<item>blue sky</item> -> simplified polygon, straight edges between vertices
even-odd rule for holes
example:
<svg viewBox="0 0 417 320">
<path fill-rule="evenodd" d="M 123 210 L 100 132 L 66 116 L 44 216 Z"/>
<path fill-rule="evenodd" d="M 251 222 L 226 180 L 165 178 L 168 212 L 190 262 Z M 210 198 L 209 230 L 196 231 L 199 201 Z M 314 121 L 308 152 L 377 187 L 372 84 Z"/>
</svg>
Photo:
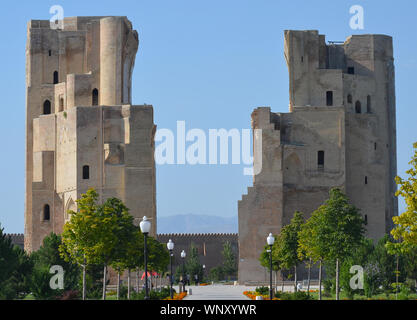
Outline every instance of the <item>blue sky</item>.
<svg viewBox="0 0 417 320">
<path fill-rule="evenodd" d="M 133 76 L 133 104 L 145 103 L 154 105 L 155 122 L 159 128 L 176 129 L 176 120 L 185 120 L 187 129 L 198 128 L 205 130 L 211 128 L 250 128 L 250 114 L 256 106 L 270 106 L 274 112 L 288 112 L 288 74 L 283 53 L 283 30 L 288 29 L 317 29 L 329 39 L 342 41 L 351 34 L 372 33 L 393 35 L 396 73 L 398 174 L 403 176 L 412 155 L 412 143 L 417 140 L 415 127 L 417 112 L 417 92 L 414 76 L 417 72 L 417 40 L 415 34 L 415 20 L 417 5 L 415 1 L 393 1 L 295 0 L 289 1 L 269 0 L 232 0 L 122 1 L 68 1 L 1 1 L 0 28 L 2 43 L 0 58 L 3 74 L 0 78 L 0 86 L 3 112 L 0 118 L 0 135 L 2 139 L 0 162 L 1 173 L 0 192 L 1 201 L 0 222 L 7 232 L 24 232 L 25 108 L 25 58 L 26 24 L 31 19 L 50 19 L 49 8 L 57 3 L 63 7 L 65 16 L 102 15 L 127 15 L 139 33 L 140 43 Z M 191 213 L 228 216 L 237 215 L 237 202 L 252 183 L 252 177 L 242 175 L 243 165 L 166 165 L 157 167 L 157 209 L 160 216 Z M 364 6 L 365 30 L 352 30 L 349 26 L 349 7 L 358 4 Z"/>
</svg>

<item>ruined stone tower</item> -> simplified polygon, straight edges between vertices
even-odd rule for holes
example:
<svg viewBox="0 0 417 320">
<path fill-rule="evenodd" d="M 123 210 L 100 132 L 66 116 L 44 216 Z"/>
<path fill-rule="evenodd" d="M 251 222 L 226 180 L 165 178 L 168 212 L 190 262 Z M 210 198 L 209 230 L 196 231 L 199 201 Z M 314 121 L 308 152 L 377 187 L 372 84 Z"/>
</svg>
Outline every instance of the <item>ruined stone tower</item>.
<svg viewBox="0 0 417 320">
<path fill-rule="evenodd" d="M 25 249 L 30 251 L 39 249 L 44 237 L 51 232 L 60 233 L 65 222 L 68 218 L 68 209 L 76 210 L 76 200 L 92 186 L 100 195 L 100 203 L 109 197 L 118 197 L 125 203 L 134 217 L 140 219 L 145 215 L 152 218 L 152 235 L 156 235 L 156 217 L 154 143 L 155 126 L 153 122 L 153 106 L 131 105 L 131 77 L 138 45 L 138 35 L 126 17 L 72 17 L 63 19 L 63 29 L 51 28 L 49 20 L 33 20 L 28 23 L 26 59 L 27 112 L 25 234 Z"/>
<path fill-rule="evenodd" d="M 255 163 L 263 164 L 261 172 L 254 176 L 253 185 L 238 203 L 239 217 L 239 282 L 266 281 L 266 274 L 258 259 L 265 245 L 268 233 L 278 234 L 283 225 L 287 225 L 296 210 L 303 212 L 307 218 L 327 199 L 329 190 L 333 187 L 341 187 L 356 207 L 360 208 L 367 225 L 367 237 L 379 239 L 392 228 L 392 216 L 397 215 L 397 200 L 395 196 L 396 148 L 395 93 L 392 38 L 384 35 L 353 35 L 341 44 L 332 43 L 326 44 L 324 36 L 315 31 L 285 31 L 285 53 L 289 74 L 289 113 L 272 113 L 268 107 L 256 108 L 252 114 L 252 129 L 262 129 L 262 135 L 255 135 L 254 146 L 261 148 L 261 159 L 254 151 Z"/>
</svg>

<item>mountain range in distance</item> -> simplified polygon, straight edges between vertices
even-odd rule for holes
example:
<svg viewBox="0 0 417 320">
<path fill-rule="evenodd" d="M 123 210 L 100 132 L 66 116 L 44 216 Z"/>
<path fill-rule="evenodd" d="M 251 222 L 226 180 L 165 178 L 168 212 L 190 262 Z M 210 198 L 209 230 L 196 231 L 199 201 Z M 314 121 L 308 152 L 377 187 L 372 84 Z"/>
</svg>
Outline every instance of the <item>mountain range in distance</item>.
<svg viewBox="0 0 417 320">
<path fill-rule="evenodd" d="M 189 214 L 178 214 L 180 215 L 162 216 L 157 216 L 157 234 L 176 233 L 238 233 L 238 216 L 227 216 L 227 217 L 207 215 Z"/>
</svg>

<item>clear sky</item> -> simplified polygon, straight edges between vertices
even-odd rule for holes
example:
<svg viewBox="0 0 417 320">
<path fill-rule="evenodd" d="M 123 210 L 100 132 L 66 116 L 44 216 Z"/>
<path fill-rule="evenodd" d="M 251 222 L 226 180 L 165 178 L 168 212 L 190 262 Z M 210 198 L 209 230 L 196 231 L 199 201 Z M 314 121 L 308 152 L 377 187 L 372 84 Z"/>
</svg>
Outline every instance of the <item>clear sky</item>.
<svg viewBox="0 0 417 320">
<path fill-rule="evenodd" d="M 170 128 L 175 131 L 177 120 L 185 120 L 187 129 L 200 128 L 206 131 L 210 128 L 250 128 L 250 114 L 256 106 L 270 106 L 273 112 L 288 112 L 288 74 L 283 53 L 283 30 L 288 29 L 317 29 L 329 40 L 343 41 L 349 34 L 372 33 L 393 35 L 396 74 L 398 174 L 403 176 L 412 154 L 412 143 L 417 140 L 417 94 L 415 76 L 417 72 L 417 43 L 415 22 L 417 11 L 417 3 L 413 0 L 392 1 L 298 0 L 285 1 L 273 0 L 196 0 L 100 1 L 86 0 L 22 1 L 1 1 L 0 20 L 1 45 L 0 58 L 2 74 L 0 81 L 2 115 L 0 121 L 1 152 L 0 161 L 1 174 L 0 189 L 1 208 L 0 222 L 8 233 L 24 232 L 25 106 L 25 59 L 26 25 L 30 19 L 50 19 L 49 7 L 56 4 L 63 6 L 65 16 L 119 15 L 128 17 L 139 34 L 140 44 L 133 75 L 133 104 L 145 103 L 154 105 L 154 119 L 159 128 Z M 243 165 L 171 165 L 157 166 L 157 213 L 162 216 L 191 213 L 228 216 L 237 215 L 237 202 L 252 183 L 251 177 L 243 175 Z M 359 4 L 364 7 L 364 30 L 352 30 L 349 25 L 350 16 L 349 7 Z M 400 211 L 405 207 L 401 202 Z"/>
</svg>

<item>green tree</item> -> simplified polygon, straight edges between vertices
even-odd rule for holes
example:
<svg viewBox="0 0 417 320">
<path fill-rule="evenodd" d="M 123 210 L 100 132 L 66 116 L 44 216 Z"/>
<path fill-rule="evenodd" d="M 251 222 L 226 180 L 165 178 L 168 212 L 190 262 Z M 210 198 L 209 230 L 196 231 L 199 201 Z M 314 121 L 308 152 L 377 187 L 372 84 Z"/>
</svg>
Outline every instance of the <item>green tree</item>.
<svg viewBox="0 0 417 320">
<path fill-rule="evenodd" d="M 404 180 L 400 177 L 395 178 L 396 183 L 401 187 L 396 191 L 396 196 L 402 196 L 406 203 L 406 211 L 400 215 L 392 218 L 394 223 L 396 226 L 391 232 L 392 236 L 401 243 L 400 251 L 405 252 L 414 246 L 417 246 L 417 142 L 413 144 L 414 152 L 412 159 L 409 163 L 412 167 L 405 172 L 409 175 L 408 180 Z"/>
<path fill-rule="evenodd" d="M 320 244 L 319 247 L 323 249 L 324 257 L 328 262 L 335 261 L 336 267 L 336 300 L 339 300 L 339 270 L 340 262 L 351 255 L 351 254 L 361 243 L 363 239 L 364 230 L 364 221 L 356 207 L 350 204 L 347 197 L 338 188 L 334 188 L 329 191 L 330 198 L 312 214 L 318 216 L 318 220 L 316 228 L 314 229 L 317 240 Z"/>
<path fill-rule="evenodd" d="M 27 295 L 30 289 L 30 281 L 33 265 L 30 259 L 22 249 L 12 244 L 10 237 L 3 233 L 3 230 L 0 225 L 0 300 L 6 299 L 8 300 L 22 298 Z"/>
<path fill-rule="evenodd" d="M 277 249 L 278 241 L 276 239 L 275 241 L 272 247 L 272 272 L 273 270 L 275 274 L 275 289 L 276 291 L 277 283 L 277 274 L 281 269 L 281 261 L 277 260 L 277 255 L 273 253 Z M 270 267 L 270 258 L 271 260 L 269 249 L 270 251 L 270 249 L 269 245 L 265 245 L 264 249 L 261 253 L 259 260 L 261 265 L 269 271 Z M 275 236 L 274 235 L 275 239 L 279 237 Z"/>
<path fill-rule="evenodd" d="M 230 281 L 230 277 L 234 277 L 236 274 L 237 269 L 237 265 L 236 258 L 231 245 L 230 241 L 225 241 L 223 244 L 222 257 L 223 255 L 223 269 L 225 274 L 228 278 Z"/>
<path fill-rule="evenodd" d="M 363 238 L 360 244 L 355 248 L 353 250 L 352 254 L 346 257 L 340 264 L 340 287 L 350 299 L 353 299 L 355 293 L 363 294 L 363 290 L 369 297 L 375 293 L 380 284 L 380 277 L 378 271 L 378 266 L 374 257 L 374 248 L 373 241 L 370 239 Z M 350 281 L 353 275 L 350 272 L 352 266 L 359 265 L 364 268 L 364 289 L 351 289 Z"/>
<path fill-rule="evenodd" d="M 131 271 L 140 268 L 144 267 L 144 237 L 139 228 L 140 227 L 135 227 L 135 228 L 132 234 L 131 240 L 128 242 L 127 247 L 126 254 L 121 261 L 115 262 L 122 265 L 120 269 L 127 270 L 128 274 L 127 298 L 130 299 L 131 297 L 130 287 L 131 279 Z"/>
<path fill-rule="evenodd" d="M 298 248 L 297 250 L 300 260 L 308 260 L 309 273 L 310 275 L 311 268 L 314 263 L 319 263 L 319 290 L 318 299 L 321 300 L 322 298 L 322 277 L 323 263 L 325 256 L 327 252 L 327 244 L 319 240 L 321 239 L 320 234 L 321 230 L 320 228 L 321 220 L 321 216 L 319 212 L 315 211 L 311 216 L 301 227 L 298 237 Z"/>
<path fill-rule="evenodd" d="M 278 237 L 276 250 L 272 252 L 277 261 L 281 261 L 281 267 L 289 270 L 294 269 L 294 290 L 297 291 L 297 265 L 301 262 L 299 254 L 299 233 L 304 222 L 303 213 L 296 211 L 294 215 L 289 224 L 283 227 Z"/>
<path fill-rule="evenodd" d="M 59 248 L 62 244 L 61 236 L 55 234 L 55 233 L 51 233 L 43 239 L 43 243 L 41 247 L 36 251 L 32 253 L 32 257 L 34 264 L 34 268 L 39 269 L 48 269 L 54 265 L 58 265 L 62 267 L 64 271 L 64 291 L 69 290 L 76 290 L 78 285 L 78 281 L 80 274 L 80 269 L 78 265 L 65 260 L 60 254 Z"/>
<path fill-rule="evenodd" d="M 397 260 L 395 254 L 390 254 L 392 253 L 389 249 L 391 245 L 388 243 L 393 243 L 393 242 L 389 235 L 385 235 L 384 237 L 379 240 L 375 247 L 374 254 L 375 259 L 378 264 L 378 266 L 381 278 L 381 285 L 384 292 L 388 295 L 392 289 L 391 284 L 396 282 L 396 264 Z M 400 267 L 400 271 L 402 275 L 402 273 Z"/>
<path fill-rule="evenodd" d="M 198 251 L 197 247 L 192 243 L 191 242 L 191 246 L 190 246 L 188 258 L 185 264 L 186 271 L 191 281 L 193 280 L 195 275 L 197 275 L 198 279 L 202 279 L 203 277 L 203 267 L 201 263 L 200 263 Z"/>
<path fill-rule="evenodd" d="M 219 281 L 224 280 L 224 273 L 223 268 L 222 266 L 218 266 L 210 269 L 209 274 L 209 279 L 212 281 Z"/>
<path fill-rule="evenodd" d="M 147 244 L 148 244 L 148 263 L 149 267 L 152 271 L 156 271 L 161 277 L 167 269 L 169 262 L 169 253 L 165 245 L 159 242 L 154 238 L 149 236 Z"/>
<path fill-rule="evenodd" d="M 86 272 L 88 264 L 95 264 L 95 260 L 93 248 L 97 241 L 97 233 L 96 231 L 99 221 L 97 213 L 99 204 L 97 204 L 98 194 L 93 188 L 91 188 L 77 200 L 77 212 L 69 210 L 70 220 L 64 224 L 63 231 L 61 235 L 62 239 L 62 243 L 59 248 L 60 253 L 64 260 L 81 266 L 83 270 L 82 285 L 82 296 L 84 300 L 86 296 Z"/>
<path fill-rule="evenodd" d="M 128 243 L 131 238 L 134 231 L 133 218 L 129 213 L 127 208 L 120 199 L 114 198 L 110 198 L 106 200 L 106 202 L 97 208 L 96 225 L 92 226 L 96 232 L 95 242 L 90 249 L 92 254 L 91 259 L 96 263 L 104 265 L 103 276 L 103 300 L 106 300 L 107 268 L 113 261 L 121 261 L 126 253 Z"/>
</svg>

